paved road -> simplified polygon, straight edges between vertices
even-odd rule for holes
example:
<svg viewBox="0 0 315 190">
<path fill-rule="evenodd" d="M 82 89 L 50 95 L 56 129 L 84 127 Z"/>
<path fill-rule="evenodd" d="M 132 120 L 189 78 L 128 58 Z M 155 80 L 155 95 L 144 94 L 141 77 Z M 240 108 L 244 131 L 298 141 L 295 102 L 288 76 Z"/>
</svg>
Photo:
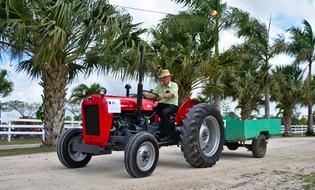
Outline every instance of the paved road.
<svg viewBox="0 0 315 190">
<path fill-rule="evenodd" d="M 125 169 L 123 158 L 123 152 L 115 152 L 111 155 L 99 156 L 94 157 L 87 167 L 79 169 L 68 169 L 61 165 L 57 158 L 56 153 L 48 153 L 20 156 L 0 157 L 0 189 L 30 189 L 34 190 L 39 189 L 96 189 L 127 189 L 136 190 L 159 189 L 163 190 L 174 189 L 266 189 L 302 189 L 302 181 L 296 174 L 307 174 L 311 172 L 315 172 L 315 138 L 274 138 L 269 141 L 267 155 L 262 159 L 256 159 L 251 157 L 251 153 L 242 148 L 235 151 L 224 150 L 220 161 L 212 168 L 199 169 L 190 167 L 186 162 L 179 147 L 164 147 L 160 149 L 160 158 L 156 169 L 152 176 L 138 179 L 130 178 Z"/>
</svg>

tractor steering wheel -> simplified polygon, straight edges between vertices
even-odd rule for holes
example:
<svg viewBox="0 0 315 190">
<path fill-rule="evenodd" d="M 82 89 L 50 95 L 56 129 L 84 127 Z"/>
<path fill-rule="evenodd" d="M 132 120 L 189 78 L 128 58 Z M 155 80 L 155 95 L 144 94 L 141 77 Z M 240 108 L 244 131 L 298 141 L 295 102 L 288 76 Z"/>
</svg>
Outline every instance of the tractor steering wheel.
<svg viewBox="0 0 315 190">
<path fill-rule="evenodd" d="M 144 90 L 143 89 L 142 94 L 144 93 L 148 93 L 152 95 L 154 95 L 154 97 L 152 98 L 147 98 L 150 99 L 157 100 L 159 97 L 160 96 L 152 91 Z"/>
<path fill-rule="evenodd" d="M 144 93 L 148 93 L 152 95 L 154 95 L 154 97 L 152 98 L 145 98 L 148 99 L 157 100 L 159 97 L 159 95 L 151 91 L 147 90 L 142 90 L 142 96 L 144 99 L 145 97 L 143 94 Z M 131 97 L 137 97 L 137 94 L 130 94 Z"/>
</svg>

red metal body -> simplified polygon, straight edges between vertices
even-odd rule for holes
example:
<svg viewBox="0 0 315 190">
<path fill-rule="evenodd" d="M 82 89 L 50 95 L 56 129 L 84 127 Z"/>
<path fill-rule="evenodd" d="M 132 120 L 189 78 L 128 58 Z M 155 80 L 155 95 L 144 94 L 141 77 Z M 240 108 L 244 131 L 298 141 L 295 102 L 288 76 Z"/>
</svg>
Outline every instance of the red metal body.
<svg viewBox="0 0 315 190">
<path fill-rule="evenodd" d="M 83 139 L 85 144 L 91 144 L 101 146 L 106 146 L 108 143 L 110 130 L 112 126 L 113 117 L 113 113 L 109 113 L 108 104 L 110 100 L 120 100 L 120 107 L 121 111 L 137 111 L 137 98 L 126 97 L 116 96 L 109 96 L 93 95 L 86 98 L 82 101 L 82 115 Z M 98 109 L 99 117 L 98 115 L 99 121 L 99 127 L 100 131 L 98 136 L 94 135 L 88 135 L 86 131 L 86 120 L 84 112 L 86 106 L 90 106 L 92 105 L 97 105 Z M 142 102 L 142 106 L 141 111 L 153 111 L 153 108 L 157 105 L 157 101 L 148 100 L 143 98 Z"/>
<path fill-rule="evenodd" d="M 85 144 L 89 144 L 94 145 L 105 147 L 108 143 L 110 132 L 111 127 L 112 129 L 113 115 L 115 113 L 119 113 L 125 111 L 137 111 L 137 98 L 130 97 L 114 96 L 110 96 L 92 95 L 83 99 L 82 104 L 82 115 L 83 139 Z M 96 106 L 98 113 L 98 120 L 99 128 L 98 135 L 91 135 L 87 134 L 86 125 L 87 127 L 87 122 L 85 114 L 85 109 L 89 107 Z M 186 114 L 192 106 L 198 104 L 198 100 L 193 99 L 189 99 L 182 104 L 179 109 L 176 115 L 175 120 L 178 125 L 182 125 L 182 121 L 185 117 Z M 153 111 L 154 107 L 156 107 L 158 103 L 157 101 L 145 99 L 142 99 L 142 104 L 141 111 Z M 111 112 L 109 108 L 111 106 L 111 102 L 119 102 L 119 109 Z"/>
</svg>

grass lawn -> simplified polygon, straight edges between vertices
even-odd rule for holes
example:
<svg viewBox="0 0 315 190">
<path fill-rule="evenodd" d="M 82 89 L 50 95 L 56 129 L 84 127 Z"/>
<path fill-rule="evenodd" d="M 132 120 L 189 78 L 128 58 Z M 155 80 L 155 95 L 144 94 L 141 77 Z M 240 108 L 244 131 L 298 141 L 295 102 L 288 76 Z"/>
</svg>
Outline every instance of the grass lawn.
<svg viewBox="0 0 315 190">
<path fill-rule="evenodd" d="M 40 146 L 42 147 L 25 148 L 8 149 L 4 150 L 0 150 L 0 157 L 6 156 L 21 155 L 30 154 L 41 153 L 50 152 L 54 152 L 56 151 L 56 147 L 54 146 L 50 147 Z"/>
<path fill-rule="evenodd" d="M 11 143 L 10 141 L 9 143 L 7 139 L 0 139 L 0 145 L 5 145 L 20 144 L 29 144 L 40 143 L 42 142 L 42 138 L 40 137 L 28 138 L 20 137 L 22 138 L 15 139 L 11 139 Z"/>
<path fill-rule="evenodd" d="M 315 172 L 311 173 L 309 175 L 305 175 L 303 176 L 304 182 L 303 188 L 306 190 L 308 190 L 315 189 Z"/>
</svg>

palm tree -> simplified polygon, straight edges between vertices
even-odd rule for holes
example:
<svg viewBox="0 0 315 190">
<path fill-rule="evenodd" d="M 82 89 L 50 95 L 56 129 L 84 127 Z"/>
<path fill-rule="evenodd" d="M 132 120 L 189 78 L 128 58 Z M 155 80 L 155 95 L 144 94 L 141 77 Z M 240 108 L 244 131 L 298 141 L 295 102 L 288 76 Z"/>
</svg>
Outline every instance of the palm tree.
<svg viewBox="0 0 315 190">
<path fill-rule="evenodd" d="M 271 18 L 268 27 L 264 23 L 260 23 L 257 19 L 251 18 L 247 21 L 249 22 L 244 22 L 240 27 L 238 34 L 240 37 L 244 37 L 248 42 L 252 44 L 251 47 L 254 48 L 251 52 L 257 55 L 259 59 L 257 60 L 262 62 L 261 70 L 263 75 L 262 81 L 265 85 L 265 98 L 264 102 L 265 108 L 265 117 L 270 119 L 270 86 L 272 82 L 272 78 L 269 71 L 270 71 L 271 66 L 269 62 L 272 58 L 281 53 L 282 47 L 276 40 L 275 43 L 271 43 L 270 38 L 270 34 Z"/>
<path fill-rule="evenodd" d="M 272 92 L 272 97 L 277 103 L 277 108 L 283 113 L 284 131 L 284 136 L 292 136 L 291 125 L 291 121 L 292 117 L 296 104 L 300 102 L 302 98 L 303 94 L 303 89 L 302 74 L 301 76 L 302 71 L 297 66 L 291 65 L 286 66 L 279 66 L 273 71 L 276 84 Z"/>
<path fill-rule="evenodd" d="M 76 87 L 72 90 L 72 94 L 70 96 L 70 102 L 78 104 L 80 104 L 82 99 L 87 95 L 98 94 L 101 87 L 101 85 L 97 83 L 93 83 L 92 85 L 88 86 L 85 84 L 81 84 Z M 85 90 L 85 94 L 84 92 Z"/>
<path fill-rule="evenodd" d="M 201 86 L 205 79 L 204 64 L 212 53 L 207 50 L 214 46 L 213 36 L 209 35 L 205 35 L 209 30 L 206 19 L 201 18 L 197 15 L 186 13 L 181 13 L 177 15 L 170 15 L 163 19 L 160 25 L 154 30 L 152 30 L 153 37 L 152 48 L 154 55 L 151 59 L 154 65 L 154 70 L 156 71 L 160 69 L 167 68 L 174 74 L 173 78 L 177 83 L 179 87 L 179 96 L 181 102 L 184 98 L 191 95 L 191 91 Z"/>
<path fill-rule="evenodd" d="M 13 83 L 6 78 L 7 76 L 7 71 L 5 70 L 1 70 L 0 73 L 0 97 L 2 98 L 8 96 L 13 90 Z"/>
<path fill-rule="evenodd" d="M 307 83 L 309 86 L 312 82 L 312 64 L 315 59 L 315 34 L 314 34 L 311 26 L 308 21 L 304 20 L 303 22 L 304 26 L 304 29 L 299 28 L 295 27 L 292 27 L 288 30 L 291 35 L 291 42 L 289 42 L 287 47 L 287 51 L 290 55 L 295 57 L 295 61 L 296 63 L 305 62 L 308 64 L 309 73 L 308 71 Z M 312 135 L 313 133 L 313 121 L 312 112 L 313 100 L 311 95 L 309 95 L 307 99 L 308 109 L 308 122 L 307 135 Z"/>
<path fill-rule="evenodd" d="M 208 18 L 208 26 L 211 30 L 212 33 L 208 33 L 208 35 L 213 35 L 215 40 L 214 53 L 214 57 L 210 60 L 208 60 L 210 69 L 211 73 L 206 73 L 209 78 L 207 85 L 210 86 L 212 90 L 210 92 L 213 97 L 216 106 L 219 110 L 220 108 L 221 97 L 225 94 L 223 94 L 223 84 L 220 82 L 222 78 L 221 74 L 224 67 L 222 66 L 219 58 L 220 54 L 219 50 L 220 32 L 224 30 L 227 30 L 240 24 L 244 22 L 248 19 L 248 14 L 236 8 L 232 7 L 228 7 L 226 3 L 221 3 L 221 0 L 174 0 L 175 2 L 180 3 L 184 3 L 184 5 L 189 6 L 191 12 L 198 14 L 202 18 Z M 213 16 L 209 16 L 212 11 L 217 11 L 217 15 Z M 206 49 L 209 51 L 212 49 Z"/>
<path fill-rule="evenodd" d="M 7 71 L 5 70 L 1 70 L 0 73 L 0 97 L 2 98 L 8 96 L 13 90 L 13 83 L 10 81 L 6 79 L 7 75 Z M 1 108 L 2 104 L 0 100 L 0 120 L 1 118 Z M 1 119 L 0 122 L 1 124 Z"/>
<path fill-rule="evenodd" d="M 117 60 L 122 49 L 126 50 L 127 45 L 133 42 L 132 37 L 129 32 L 137 29 L 131 24 L 131 18 L 129 15 L 120 13 L 106 1 L 100 0 L 89 0 L 67 1 L 60 0 L 52 1 L 39 1 L 7 0 L 1 4 L 0 37 L 0 46 L 2 50 L 11 50 L 11 58 L 27 59 L 20 62 L 18 69 L 20 71 L 25 71 L 34 77 L 39 77 L 41 80 L 40 84 L 44 90 L 43 102 L 45 135 L 45 145 L 56 145 L 58 135 L 62 132 L 63 127 L 65 110 L 64 109 L 67 83 L 73 79 L 77 74 L 87 68 L 95 67 L 98 62 L 94 64 L 84 64 L 87 52 L 92 51 L 93 47 L 107 47 L 107 53 L 112 56 L 111 60 L 106 59 L 108 64 L 104 64 L 103 70 L 108 70 L 111 64 Z"/>
<path fill-rule="evenodd" d="M 254 110 L 258 111 L 258 106 L 261 104 L 263 91 L 264 87 L 264 83 L 262 83 L 263 72 L 261 70 L 261 64 L 258 60 L 257 56 L 249 51 L 252 44 L 245 42 L 243 45 L 234 46 L 228 51 L 234 59 L 235 62 L 234 67 L 230 67 L 227 71 L 222 81 L 224 84 L 224 89 L 226 97 L 232 97 L 234 101 L 238 102 L 237 108 L 241 108 L 241 120 L 250 119 L 251 114 Z"/>
</svg>

